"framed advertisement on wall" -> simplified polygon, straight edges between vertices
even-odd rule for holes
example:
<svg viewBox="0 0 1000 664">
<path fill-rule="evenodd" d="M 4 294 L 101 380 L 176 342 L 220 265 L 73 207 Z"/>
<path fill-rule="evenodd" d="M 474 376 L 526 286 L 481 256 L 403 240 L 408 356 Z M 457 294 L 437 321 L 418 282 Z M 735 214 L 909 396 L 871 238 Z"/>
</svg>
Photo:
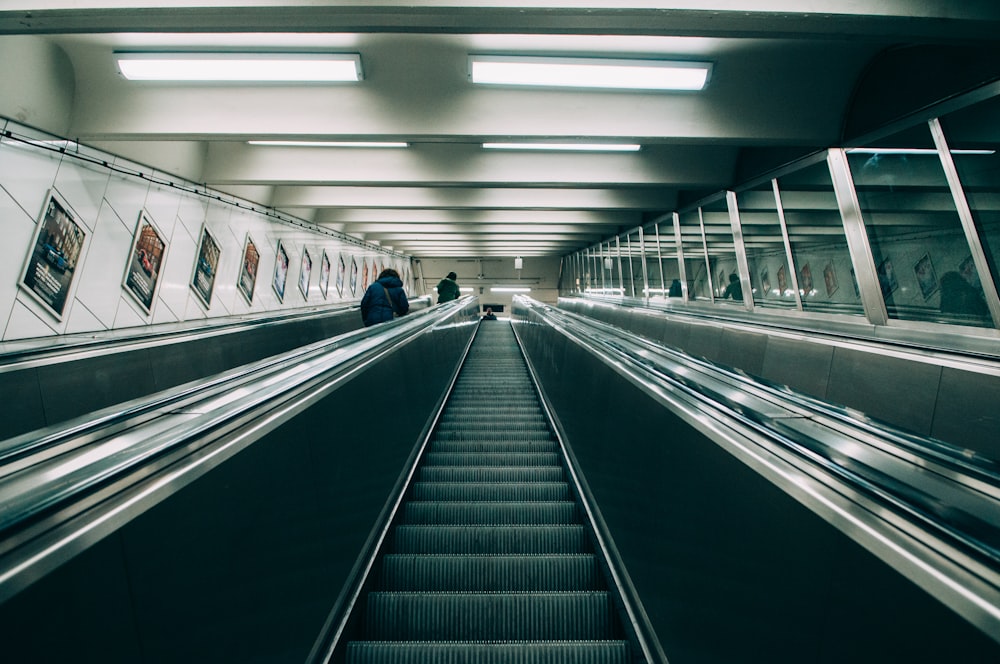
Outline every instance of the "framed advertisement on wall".
<svg viewBox="0 0 1000 664">
<path fill-rule="evenodd" d="M 304 299 L 308 300 L 308 293 L 312 267 L 312 260 L 307 248 L 303 247 L 300 265 L 300 271 L 298 283 L 298 288 L 303 295 Z"/>
<path fill-rule="evenodd" d="M 19 284 L 35 300 L 44 306 L 47 311 L 61 320 L 75 281 L 86 233 L 65 201 L 52 189 L 46 198 Z"/>
<path fill-rule="evenodd" d="M 287 278 L 288 266 L 289 261 L 287 253 L 282 242 L 279 239 L 277 247 L 274 272 L 272 282 L 272 286 L 278 298 L 279 302 L 283 302 Z"/>
<path fill-rule="evenodd" d="M 321 258 L 321 268 L 319 280 L 319 287 L 323 298 L 327 300 L 331 268 L 330 260 L 325 249 L 324 248 Z"/>
<path fill-rule="evenodd" d="M 200 243 L 191 283 L 192 289 L 206 308 L 210 307 L 221 249 L 218 243 L 205 226 L 202 231 Z"/>
<path fill-rule="evenodd" d="M 350 280 L 350 288 L 352 296 L 357 296 L 358 267 L 356 258 L 352 256 L 352 262 Z"/>
<path fill-rule="evenodd" d="M 243 257 L 237 284 L 240 291 L 249 304 L 252 304 L 253 296 L 259 265 L 260 255 L 258 250 L 249 233 L 246 236 Z"/>
<path fill-rule="evenodd" d="M 166 243 L 161 234 L 157 229 L 147 211 L 141 210 L 127 265 L 123 284 L 126 290 L 137 301 L 147 314 L 151 313 L 161 270 L 165 257 Z"/>
<path fill-rule="evenodd" d="M 339 254 L 338 259 L 338 268 L 336 280 L 336 285 L 339 297 L 343 297 L 344 282 L 346 270 L 345 260 L 343 254 Z"/>
</svg>

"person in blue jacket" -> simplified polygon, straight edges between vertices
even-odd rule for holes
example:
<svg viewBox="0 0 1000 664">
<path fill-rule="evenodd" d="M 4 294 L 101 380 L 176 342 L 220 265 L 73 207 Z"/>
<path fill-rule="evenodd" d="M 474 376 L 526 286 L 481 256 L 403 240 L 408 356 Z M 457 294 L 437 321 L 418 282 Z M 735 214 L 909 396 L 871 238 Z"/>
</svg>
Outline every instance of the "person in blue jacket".
<svg viewBox="0 0 1000 664">
<path fill-rule="evenodd" d="M 367 288 L 360 305 L 363 322 L 365 327 L 385 322 L 391 321 L 393 317 L 405 315 L 409 310 L 408 300 L 399 273 L 390 267 L 380 273 L 378 279 Z"/>
</svg>

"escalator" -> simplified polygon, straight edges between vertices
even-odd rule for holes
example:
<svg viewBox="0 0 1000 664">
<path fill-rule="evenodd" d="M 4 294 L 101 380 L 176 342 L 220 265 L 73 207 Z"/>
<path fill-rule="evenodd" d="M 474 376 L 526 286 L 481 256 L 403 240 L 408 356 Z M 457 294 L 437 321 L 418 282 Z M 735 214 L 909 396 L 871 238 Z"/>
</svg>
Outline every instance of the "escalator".
<svg viewBox="0 0 1000 664">
<path fill-rule="evenodd" d="M 482 323 L 429 443 L 428 449 L 375 571 L 371 589 L 363 599 L 358 634 L 346 646 L 346 661 L 353 664 L 436 662 L 461 663 L 623 663 L 629 661 L 630 649 L 589 533 L 566 476 L 559 447 L 540 402 L 510 323 Z"/>
</svg>

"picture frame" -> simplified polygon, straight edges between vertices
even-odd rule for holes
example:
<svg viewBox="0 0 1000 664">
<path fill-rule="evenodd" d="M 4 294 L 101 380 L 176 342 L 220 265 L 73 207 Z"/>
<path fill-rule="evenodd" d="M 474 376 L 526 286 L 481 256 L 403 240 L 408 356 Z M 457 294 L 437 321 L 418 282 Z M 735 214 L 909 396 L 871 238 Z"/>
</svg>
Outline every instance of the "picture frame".
<svg viewBox="0 0 1000 664">
<path fill-rule="evenodd" d="M 336 280 L 336 286 L 339 297 L 343 297 L 345 275 L 346 273 L 346 265 L 344 256 L 341 252 L 338 256 L 338 266 Z"/>
<path fill-rule="evenodd" d="M 328 255 L 325 249 L 323 249 L 321 257 L 319 284 L 320 291 L 323 299 L 327 299 L 330 279 L 331 267 L 331 263 Z"/>
<path fill-rule="evenodd" d="M 366 292 L 369 285 L 369 265 L 367 259 L 362 258 L 362 278 L 361 280 L 362 292 Z"/>
<path fill-rule="evenodd" d="M 305 300 L 308 300 L 309 283 L 311 278 L 312 260 L 307 248 L 303 246 L 300 262 L 300 270 L 298 282 L 298 287 Z"/>
<path fill-rule="evenodd" d="M 272 287 L 277 296 L 280 303 L 283 303 L 284 299 L 286 286 L 289 260 L 287 252 L 282 241 L 279 239 L 276 250 L 275 264 L 272 281 Z"/>
<path fill-rule="evenodd" d="M 823 270 L 824 281 L 827 297 L 831 297 L 836 293 L 839 288 L 839 284 L 834 265 L 832 261 L 828 261 Z"/>
<path fill-rule="evenodd" d="M 352 264 L 350 278 L 350 288 L 352 296 L 357 296 L 358 268 L 356 256 L 351 258 Z"/>
<path fill-rule="evenodd" d="M 166 242 L 147 211 L 144 209 L 140 211 L 123 279 L 123 287 L 147 314 L 151 314 L 167 247 Z"/>
<path fill-rule="evenodd" d="M 771 285 L 769 273 L 769 267 L 765 265 L 760 271 L 759 275 L 762 291 L 762 297 L 767 297 L 770 295 Z"/>
<path fill-rule="evenodd" d="M 248 304 L 252 304 L 256 280 L 259 269 L 260 254 L 250 234 L 248 232 L 245 238 L 243 256 L 241 264 L 239 276 L 237 281 L 238 289 L 246 300 Z"/>
<path fill-rule="evenodd" d="M 205 225 L 201 233 L 198 252 L 190 284 L 198 299 L 206 308 L 210 308 L 221 250 L 220 245 Z"/>
<path fill-rule="evenodd" d="M 806 262 L 800 269 L 799 274 L 800 284 L 799 282 L 800 289 L 804 295 L 809 295 L 814 294 L 814 283 L 810 264 Z"/>
<path fill-rule="evenodd" d="M 929 253 L 925 253 L 914 265 L 913 269 L 922 295 L 925 301 L 930 299 L 938 290 L 939 282 Z"/>
<path fill-rule="evenodd" d="M 883 297 L 887 297 L 898 288 L 898 283 L 890 257 L 885 257 L 879 264 L 877 268 L 877 273 Z"/>
<path fill-rule="evenodd" d="M 61 321 L 76 284 L 76 277 L 87 233 L 78 221 L 78 217 L 58 192 L 53 188 L 46 196 L 19 282 L 19 287 L 43 307 L 50 314 Z"/>
</svg>

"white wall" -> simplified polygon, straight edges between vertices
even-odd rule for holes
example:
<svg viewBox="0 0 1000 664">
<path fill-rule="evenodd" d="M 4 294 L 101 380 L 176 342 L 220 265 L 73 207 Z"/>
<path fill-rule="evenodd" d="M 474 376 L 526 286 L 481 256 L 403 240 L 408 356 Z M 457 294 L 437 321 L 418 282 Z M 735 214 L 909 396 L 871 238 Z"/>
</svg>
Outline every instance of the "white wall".
<svg viewBox="0 0 1000 664">
<path fill-rule="evenodd" d="M 423 283 L 414 285 L 420 294 L 430 294 L 436 302 L 435 285 L 452 270 L 457 274 L 460 288 L 473 288 L 472 292 L 463 291 L 463 295 L 472 294 L 478 296 L 481 306 L 497 303 L 505 305 L 504 315 L 509 313 L 513 295 L 509 293 L 492 293 L 491 288 L 495 286 L 527 287 L 532 290 L 527 295 L 539 301 L 555 304 L 558 298 L 559 257 L 524 257 L 522 270 L 514 270 L 514 257 L 477 259 L 473 258 L 450 259 L 446 258 L 429 258 L 419 260 L 419 268 L 423 276 Z"/>
<path fill-rule="evenodd" d="M 217 199 L 218 192 L 191 193 L 197 186 L 163 173 L 156 173 L 115 156 L 84 147 L 79 149 L 93 159 L 88 161 L 45 147 L 52 136 L 34 134 L 29 128 L 8 121 L 3 127 L 15 136 L 38 140 L 36 144 L 5 136 L 0 139 L 0 228 L 4 229 L 0 246 L 0 328 L 3 341 L 301 308 L 357 301 L 362 296 L 362 265 L 389 267 L 411 275 L 408 260 L 381 252 L 373 245 L 355 244 L 327 234 L 278 221 L 264 213 L 249 210 L 250 204 L 227 196 Z M 21 283 L 50 194 L 63 202 L 86 236 L 61 317 Z M 148 312 L 124 285 L 127 264 L 143 210 L 167 244 L 154 299 Z M 211 300 L 207 308 L 191 288 L 202 229 L 206 228 L 221 248 Z M 261 254 L 252 303 L 236 289 L 248 232 Z M 280 301 L 271 285 L 279 239 L 290 256 L 284 300 Z M 310 253 L 312 268 L 306 296 L 298 289 L 302 251 Z M 320 290 L 320 263 L 324 250 L 333 266 L 326 297 Z M 336 270 L 341 254 L 348 268 L 342 295 L 336 288 Z M 357 293 L 349 291 L 351 260 L 359 262 Z"/>
</svg>

